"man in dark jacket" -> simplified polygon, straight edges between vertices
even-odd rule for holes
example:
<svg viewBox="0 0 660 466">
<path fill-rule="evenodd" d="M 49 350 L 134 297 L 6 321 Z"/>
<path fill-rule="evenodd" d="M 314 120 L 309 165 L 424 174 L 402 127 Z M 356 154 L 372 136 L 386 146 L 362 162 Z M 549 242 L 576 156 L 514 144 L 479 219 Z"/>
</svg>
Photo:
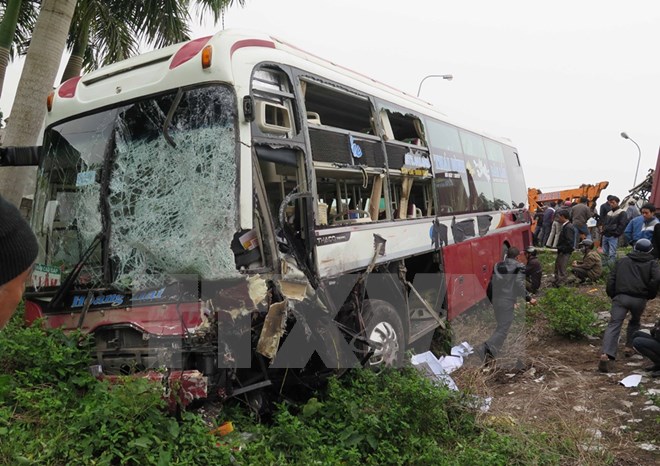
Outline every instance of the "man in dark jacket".
<svg viewBox="0 0 660 466">
<path fill-rule="evenodd" d="M 543 216 L 543 226 L 542 236 L 540 240 L 541 247 L 545 247 L 549 237 L 554 219 L 556 203 L 553 201 L 545 208 Z"/>
<path fill-rule="evenodd" d="M 558 253 L 555 263 L 555 276 L 553 284 L 554 286 L 558 287 L 564 284 L 567 278 L 567 266 L 574 248 L 575 231 L 569 220 L 569 211 L 562 209 L 556 212 L 557 217 L 561 226 L 557 248 Z"/>
<path fill-rule="evenodd" d="M 543 236 L 543 223 L 544 213 L 542 207 L 538 207 L 534 215 L 534 221 L 536 221 L 536 226 L 533 235 L 533 242 L 535 246 L 539 245 L 539 241 L 540 242 Z"/>
<path fill-rule="evenodd" d="M 652 363 L 652 365 L 644 369 L 650 372 L 653 378 L 660 377 L 660 320 L 658 320 L 655 325 L 650 334 L 643 331 L 637 331 L 633 336 L 633 347 L 636 351 L 650 359 Z"/>
<path fill-rule="evenodd" d="M 527 260 L 525 267 L 526 290 L 530 293 L 535 294 L 539 289 L 541 285 L 542 271 L 542 266 L 537 256 L 537 250 L 533 247 L 529 246 L 525 251 L 525 256 Z"/>
<path fill-rule="evenodd" d="M 507 252 L 505 260 L 496 264 L 488 286 L 488 297 L 493 306 L 497 325 L 495 331 L 486 342 L 475 350 L 477 354 L 482 360 L 487 356 L 495 357 L 500 350 L 507 337 L 514 318 L 514 308 L 519 297 L 523 297 L 532 305 L 537 301 L 527 294 L 525 287 L 525 266 L 516 259 L 520 254 L 519 248 L 511 247 Z"/>
<path fill-rule="evenodd" d="M 627 337 L 625 353 L 628 355 L 632 354 L 633 335 L 640 327 L 640 320 L 648 299 L 655 299 L 660 283 L 660 266 L 651 253 L 653 247 L 649 239 L 639 239 L 635 245 L 632 252 L 615 262 L 614 267 L 609 276 L 606 288 L 606 292 L 612 300 L 611 317 L 603 337 L 602 352 L 598 367 L 601 372 L 610 372 L 612 364 L 616 357 L 618 341 L 622 325 L 629 310 L 632 314 L 627 329 Z"/>
<path fill-rule="evenodd" d="M 624 232 L 627 225 L 628 219 L 626 211 L 620 208 L 619 204 L 620 200 L 615 196 L 610 196 L 609 202 L 611 209 L 607 214 L 603 224 L 602 241 L 603 251 L 610 265 L 614 263 L 616 259 L 616 253 L 618 245 L 618 239 Z"/>
</svg>

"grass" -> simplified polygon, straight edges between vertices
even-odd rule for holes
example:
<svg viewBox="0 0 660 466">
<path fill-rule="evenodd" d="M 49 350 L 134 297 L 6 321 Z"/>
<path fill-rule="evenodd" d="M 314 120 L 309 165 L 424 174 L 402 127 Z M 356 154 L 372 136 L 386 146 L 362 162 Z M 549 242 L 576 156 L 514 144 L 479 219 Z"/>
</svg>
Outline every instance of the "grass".
<svg viewBox="0 0 660 466">
<path fill-rule="evenodd" d="M 164 465 L 223 464 L 258 465 L 357 464 L 492 465 L 563 464 L 575 462 L 581 454 L 571 437 L 515 423 L 499 422 L 478 412 L 469 389 L 458 393 L 434 385 L 414 369 L 388 370 L 377 373 L 356 369 L 340 379 L 331 379 L 327 387 L 303 405 L 284 403 L 275 406 L 270 424 L 260 424 L 243 405 L 225 405 L 210 419 L 193 411 L 182 413 L 178 419 L 167 414 L 161 397 L 163 388 L 142 379 L 132 379 L 113 385 L 92 378 L 87 369 L 90 348 L 87 338 L 80 334 L 24 326 L 17 316 L 0 335 L 0 464 L 107 465 L 121 464 Z M 215 437 L 209 432 L 225 421 L 233 421 L 237 431 L 224 437 Z"/>
</svg>

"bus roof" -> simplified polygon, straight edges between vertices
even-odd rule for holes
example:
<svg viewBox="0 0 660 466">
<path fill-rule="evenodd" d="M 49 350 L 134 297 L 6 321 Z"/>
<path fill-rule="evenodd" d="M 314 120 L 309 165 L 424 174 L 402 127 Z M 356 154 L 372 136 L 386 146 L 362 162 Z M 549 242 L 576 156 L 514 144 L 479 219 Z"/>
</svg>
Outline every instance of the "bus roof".
<svg viewBox="0 0 660 466">
<path fill-rule="evenodd" d="M 207 43 L 213 46 L 213 53 L 223 61 L 234 63 L 234 54 L 241 50 L 252 50 L 248 64 L 252 67 L 260 62 L 284 63 L 323 76 L 329 71 L 332 79 L 342 84 L 381 99 L 477 133 L 511 147 L 511 141 L 505 138 L 497 137 L 473 129 L 468 125 L 449 117 L 427 102 L 382 82 L 305 51 L 294 45 L 261 32 L 244 29 L 228 29 L 211 36 L 194 39 L 142 54 L 101 68 L 83 76 L 74 78 L 62 84 L 56 89 L 53 110 L 47 114 L 46 125 L 103 107 L 134 99 L 144 95 L 152 94 L 196 83 L 215 81 L 233 82 L 233 69 L 216 69 L 211 73 L 200 73 L 198 65 L 191 58 L 200 52 L 202 47 Z"/>
</svg>

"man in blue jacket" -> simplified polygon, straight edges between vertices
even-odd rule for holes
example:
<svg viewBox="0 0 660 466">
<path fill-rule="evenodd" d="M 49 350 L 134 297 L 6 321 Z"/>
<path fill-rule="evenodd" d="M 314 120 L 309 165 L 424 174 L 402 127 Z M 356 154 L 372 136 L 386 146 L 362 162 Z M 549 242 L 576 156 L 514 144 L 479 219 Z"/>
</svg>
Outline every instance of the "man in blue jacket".
<svg viewBox="0 0 660 466">
<path fill-rule="evenodd" d="M 625 238 L 628 244 L 634 245 L 639 239 L 644 238 L 648 239 L 652 241 L 655 225 L 659 224 L 660 222 L 655 215 L 656 207 L 650 203 L 645 203 L 641 209 L 641 216 L 638 216 L 629 221 L 624 231 Z"/>
</svg>

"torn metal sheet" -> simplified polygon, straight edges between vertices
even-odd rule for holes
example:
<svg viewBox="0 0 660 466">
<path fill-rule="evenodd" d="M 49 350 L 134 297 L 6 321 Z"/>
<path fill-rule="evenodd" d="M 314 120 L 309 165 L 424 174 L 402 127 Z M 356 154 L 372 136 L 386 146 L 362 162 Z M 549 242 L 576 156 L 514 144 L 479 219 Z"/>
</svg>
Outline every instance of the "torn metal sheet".
<svg viewBox="0 0 660 466">
<path fill-rule="evenodd" d="M 265 319 L 257 346 L 256 351 L 266 357 L 272 360 L 277 353 L 280 341 L 285 331 L 285 327 L 287 314 L 288 303 L 287 300 L 271 305 Z"/>
<path fill-rule="evenodd" d="M 287 281 L 283 280 L 279 282 L 281 293 L 289 299 L 296 301 L 301 301 L 306 298 L 307 292 L 308 284 L 299 282 Z"/>
<path fill-rule="evenodd" d="M 249 296 L 255 308 L 261 305 L 265 305 L 266 303 L 268 293 L 268 289 L 266 281 L 259 275 L 254 275 L 247 278 L 248 286 L 248 290 Z"/>
</svg>

